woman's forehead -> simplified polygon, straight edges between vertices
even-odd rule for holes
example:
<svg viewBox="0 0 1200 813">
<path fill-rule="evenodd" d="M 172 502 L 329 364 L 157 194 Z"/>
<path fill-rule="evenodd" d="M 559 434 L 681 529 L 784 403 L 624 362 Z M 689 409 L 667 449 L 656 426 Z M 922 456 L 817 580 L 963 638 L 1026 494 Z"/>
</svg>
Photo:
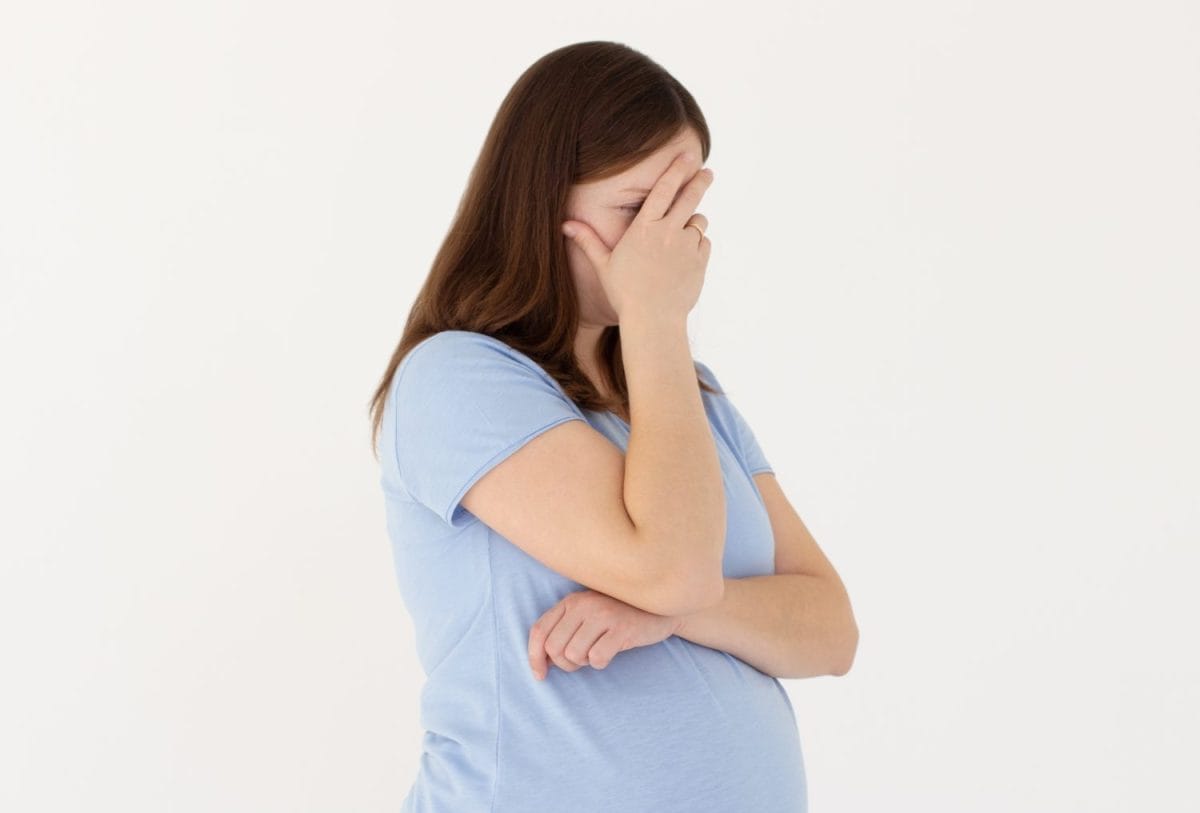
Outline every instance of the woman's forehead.
<svg viewBox="0 0 1200 813">
<path fill-rule="evenodd" d="M 702 146 L 698 136 L 689 129 L 685 137 L 677 138 L 662 147 L 633 166 L 615 175 L 587 185 L 594 187 L 598 194 L 648 194 L 649 190 L 681 152 L 690 153 L 698 169 L 702 158 Z"/>
</svg>

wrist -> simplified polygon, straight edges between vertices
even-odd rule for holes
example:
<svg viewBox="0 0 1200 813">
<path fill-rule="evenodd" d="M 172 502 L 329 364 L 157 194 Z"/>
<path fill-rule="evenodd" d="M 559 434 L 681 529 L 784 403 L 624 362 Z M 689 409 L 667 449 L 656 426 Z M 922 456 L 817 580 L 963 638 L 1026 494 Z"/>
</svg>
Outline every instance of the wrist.
<svg viewBox="0 0 1200 813">
<path fill-rule="evenodd" d="M 619 314 L 618 327 L 623 333 L 630 334 L 643 332 L 652 334 L 657 333 L 676 333 L 682 330 L 686 335 L 687 325 L 687 313 L 675 314 L 667 312 L 633 308 L 626 308 Z"/>
</svg>

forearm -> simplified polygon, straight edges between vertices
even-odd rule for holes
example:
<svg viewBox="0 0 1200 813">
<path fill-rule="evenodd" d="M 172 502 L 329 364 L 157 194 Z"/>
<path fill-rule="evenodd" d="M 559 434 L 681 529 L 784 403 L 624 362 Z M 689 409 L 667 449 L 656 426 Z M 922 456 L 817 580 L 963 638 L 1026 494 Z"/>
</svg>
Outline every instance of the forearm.
<svg viewBox="0 0 1200 813">
<path fill-rule="evenodd" d="M 724 597 L 718 605 L 683 616 L 677 635 L 698 644 L 728 652 L 767 674 L 780 678 L 797 678 L 846 673 L 857 645 L 858 631 L 844 591 L 840 585 L 827 579 L 803 574 L 784 573 L 725 580 Z"/>
<path fill-rule="evenodd" d="M 685 584 L 696 586 L 688 594 L 715 595 L 720 586 L 722 552 L 727 525 L 725 495 L 720 458 L 699 387 L 688 339 L 685 316 L 624 314 L 620 326 L 621 351 L 630 400 L 630 432 L 625 455 L 623 494 L 625 509 L 638 532 L 639 540 L 657 551 L 651 572 L 679 575 L 688 570 Z"/>
</svg>

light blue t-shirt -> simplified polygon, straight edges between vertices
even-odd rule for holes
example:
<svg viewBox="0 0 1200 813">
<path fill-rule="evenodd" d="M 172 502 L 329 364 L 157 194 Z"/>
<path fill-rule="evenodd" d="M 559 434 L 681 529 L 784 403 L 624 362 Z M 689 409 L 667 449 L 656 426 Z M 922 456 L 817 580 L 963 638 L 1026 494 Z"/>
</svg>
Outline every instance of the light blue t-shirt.
<svg viewBox="0 0 1200 813">
<path fill-rule="evenodd" d="M 619 652 L 606 668 L 565 672 L 549 661 L 545 680 L 535 679 L 527 658 L 528 635 L 534 621 L 566 595 L 587 588 L 542 564 L 460 506 L 459 500 L 482 475 L 541 432 L 566 421 L 582 419 L 626 452 L 630 426 L 614 413 L 580 409 L 535 361 L 500 340 L 472 331 L 447 330 L 426 338 L 406 355 L 394 376 L 383 416 L 380 444 L 387 524 L 400 592 L 414 624 L 418 656 L 427 680 L 420 696 L 420 721 L 424 731 L 419 771 L 402 805 L 404 813 L 591 813 L 804 813 L 807 808 L 806 776 L 795 714 L 781 682 L 732 655 L 673 635 L 658 644 Z M 724 479 L 728 525 L 722 568 L 727 579 L 774 573 L 774 542 L 768 515 L 751 475 L 771 468 L 749 427 L 727 396 L 700 391 L 717 444 Z M 708 383 L 721 387 L 705 363 L 694 363 Z"/>
</svg>

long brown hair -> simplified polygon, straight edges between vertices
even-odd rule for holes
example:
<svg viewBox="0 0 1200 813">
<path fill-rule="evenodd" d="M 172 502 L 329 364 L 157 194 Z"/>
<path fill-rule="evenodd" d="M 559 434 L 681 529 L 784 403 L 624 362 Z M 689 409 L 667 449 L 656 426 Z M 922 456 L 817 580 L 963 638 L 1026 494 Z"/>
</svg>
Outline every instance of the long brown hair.
<svg viewBox="0 0 1200 813">
<path fill-rule="evenodd" d="M 710 137 L 703 115 L 691 94 L 658 63 L 622 43 L 588 40 L 559 48 L 538 59 L 518 78 L 499 107 L 471 173 L 452 222 L 410 310 L 400 340 L 370 401 L 372 448 L 378 458 L 377 442 L 384 408 L 394 373 L 409 350 L 427 337 L 444 330 L 468 330 L 493 336 L 533 359 L 547 371 L 581 409 L 628 411 L 628 393 L 620 351 L 619 326 L 605 327 L 598 342 L 596 362 L 614 394 L 606 400 L 579 367 L 573 353 L 578 321 L 578 303 L 561 228 L 570 185 L 610 177 L 636 164 L 691 126 L 701 139 L 704 161 L 710 153 Z M 701 389 L 718 391 L 697 375 Z"/>
</svg>

